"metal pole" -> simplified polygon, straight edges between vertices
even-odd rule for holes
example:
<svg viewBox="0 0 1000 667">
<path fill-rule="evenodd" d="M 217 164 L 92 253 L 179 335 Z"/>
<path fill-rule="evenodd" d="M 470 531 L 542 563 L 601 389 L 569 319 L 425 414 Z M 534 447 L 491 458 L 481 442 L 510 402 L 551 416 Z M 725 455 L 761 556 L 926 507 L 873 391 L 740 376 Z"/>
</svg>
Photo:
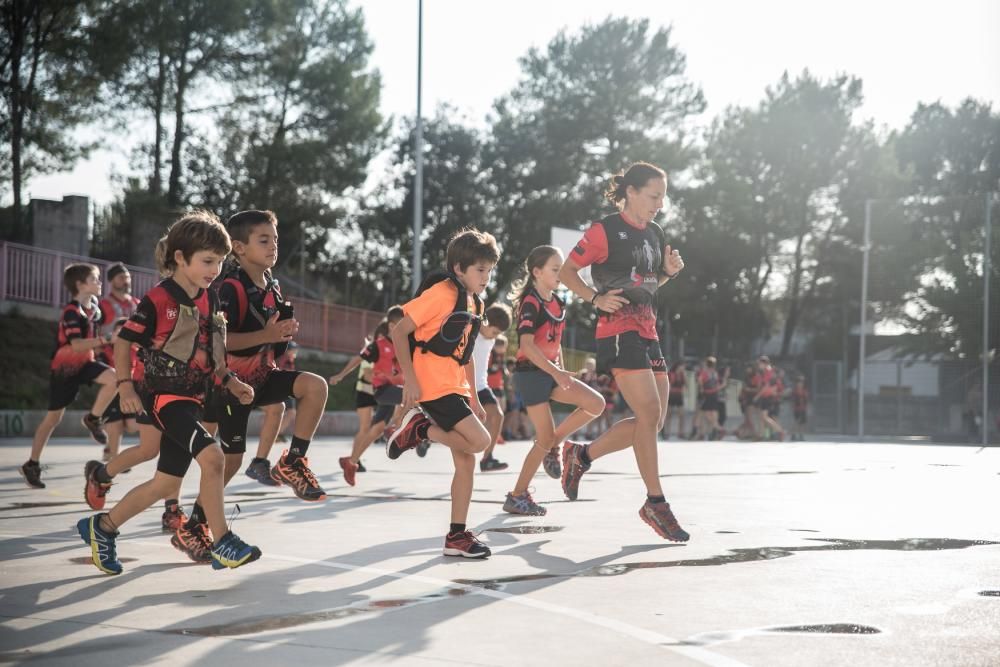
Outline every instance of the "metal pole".
<svg viewBox="0 0 1000 667">
<path fill-rule="evenodd" d="M 418 55 L 417 88 L 417 102 L 414 152 L 416 169 L 414 185 L 413 251 L 413 279 L 412 291 L 416 290 L 422 280 L 422 245 L 421 241 L 422 225 L 423 165 L 422 80 L 422 30 L 423 0 L 418 1 Z"/>
<path fill-rule="evenodd" d="M 864 439 L 864 401 L 867 317 L 866 310 L 868 286 L 870 239 L 871 207 L 873 200 L 868 199 L 865 203 L 865 213 L 863 239 L 862 294 L 861 293 L 860 321 L 859 369 L 858 376 L 858 435 L 860 441 Z"/>
<path fill-rule="evenodd" d="M 300 283 L 299 294 L 300 298 L 305 298 L 305 288 L 306 278 L 305 274 L 306 270 L 306 257 L 307 251 L 306 247 L 305 226 L 305 221 L 300 221 L 300 252 L 299 256 L 300 260 Z"/>
<path fill-rule="evenodd" d="M 983 263 L 984 271 L 983 337 L 982 348 L 983 359 L 982 366 L 983 377 L 982 384 L 982 446 L 988 446 L 989 430 L 988 410 L 989 402 L 989 322 L 990 306 L 989 301 L 990 297 L 989 293 L 991 270 L 991 238 L 992 232 L 991 225 L 992 193 L 988 193 L 986 197 L 984 259 Z"/>
</svg>

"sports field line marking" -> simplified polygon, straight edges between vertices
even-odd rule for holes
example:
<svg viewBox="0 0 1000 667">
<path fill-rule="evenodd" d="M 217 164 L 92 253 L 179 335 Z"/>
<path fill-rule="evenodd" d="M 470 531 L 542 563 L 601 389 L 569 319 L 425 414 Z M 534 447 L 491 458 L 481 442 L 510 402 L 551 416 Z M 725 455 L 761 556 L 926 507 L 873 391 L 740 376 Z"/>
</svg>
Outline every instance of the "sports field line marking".
<svg viewBox="0 0 1000 667">
<path fill-rule="evenodd" d="M 407 574 L 381 568 L 297 557 L 268 552 L 264 555 L 269 559 L 339 570 L 366 573 L 395 579 L 416 581 L 440 587 L 460 588 L 474 594 L 490 597 L 503 602 L 508 602 L 571 618 L 593 625 L 601 627 L 684 656 L 709 667 L 750 667 L 744 663 L 695 646 L 678 645 L 680 640 L 617 620 L 595 614 L 509 593 L 472 586 L 418 574 Z M 29 535 L 10 533 L 0 533 L 1 537 L 61 542 L 71 542 L 74 540 L 50 537 L 33 537 Z M 161 541 L 156 541 L 146 538 L 127 540 L 131 543 L 162 548 L 169 546 Z"/>
</svg>

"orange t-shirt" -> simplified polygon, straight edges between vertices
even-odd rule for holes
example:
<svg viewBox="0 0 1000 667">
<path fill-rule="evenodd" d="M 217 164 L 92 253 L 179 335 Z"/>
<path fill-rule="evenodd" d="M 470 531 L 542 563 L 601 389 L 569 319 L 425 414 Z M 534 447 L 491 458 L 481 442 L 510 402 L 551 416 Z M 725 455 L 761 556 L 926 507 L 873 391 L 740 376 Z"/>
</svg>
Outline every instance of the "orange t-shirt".
<svg viewBox="0 0 1000 667">
<path fill-rule="evenodd" d="M 421 401 L 431 401 L 449 394 L 456 394 L 467 397 L 471 395 L 465 367 L 459 365 L 455 359 L 423 351 L 418 348 L 413 355 L 413 367 L 419 383 L 421 392 Z M 416 340 L 427 341 L 438 333 L 442 324 L 453 313 L 458 295 L 457 288 L 449 281 L 440 281 L 403 306 L 404 313 L 417 325 L 414 333 Z M 471 321 L 466 327 L 455 354 L 460 356 L 468 345 L 472 326 Z M 470 293 L 468 308 L 469 312 L 475 313 L 475 302 Z"/>
</svg>

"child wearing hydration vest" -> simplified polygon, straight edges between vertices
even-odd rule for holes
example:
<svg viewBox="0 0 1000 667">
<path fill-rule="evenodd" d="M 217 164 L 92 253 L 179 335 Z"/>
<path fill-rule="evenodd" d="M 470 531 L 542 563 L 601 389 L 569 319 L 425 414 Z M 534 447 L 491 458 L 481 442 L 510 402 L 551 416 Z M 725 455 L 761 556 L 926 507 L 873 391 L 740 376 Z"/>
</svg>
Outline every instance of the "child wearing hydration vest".
<svg viewBox="0 0 1000 667">
<path fill-rule="evenodd" d="M 492 235 L 469 228 L 451 237 L 446 252 L 447 271 L 432 274 L 423 282 L 414 298 L 403 306 L 405 316 L 390 334 L 398 351 L 412 350 L 412 357 L 404 352 L 398 356 L 404 377 L 403 404 L 411 407 L 387 443 L 387 454 L 391 460 L 428 439 L 446 445 L 452 450 L 455 472 L 451 487 L 451 523 L 445 538 L 444 555 L 486 559 L 491 552 L 467 527 L 467 517 L 472 494 L 475 455 L 487 449 L 492 439 L 482 422 L 487 417 L 476 393 L 470 390 L 475 383 L 475 365 L 472 359 L 473 346 L 481 325 L 483 306 L 479 296 L 486 288 L 499 257 L 496 241 Z"/>
<path fill-rule="evenodd" d="M 253 402 L 253 388 L 239 380 L 227 367 L 225 350 L 226 324 L 211 286 L 232 246 L 225 229 L 213 214 L 194 210 L 173 224 L 157 249 L 159 262 L 170 269 L 173 275 L 147 292 L 115 342 L 115 356 L 122 410 L 128 412 L 149 411 L 165 437 L 154 478 L 132 489 L 109 513 L 101 513 L 80 520 L 76 527 L 83 541 L 90 547 L 93 564 L 106 574 L 120 574 L 123 569 L 117 556 L 116 543 L 119 528 L 127 521 L 175 491 L 194 459 L 201 468 L 200 497 L 214 540 L 211 552 L 213 569 L 236 568 L 260 558 L 260 549 L 245 543 L 227 527 L 223 507 L 224 453 L 202 424 L 205 398 L 214 377 L 220 378 L 224 389 L 237 397 L 243 406 Z M 133 386 L 133 379 L 128 373 L 130 347 L 134 342 L 143 348 L 146 386 L 145 406 Z"/>
</svg>

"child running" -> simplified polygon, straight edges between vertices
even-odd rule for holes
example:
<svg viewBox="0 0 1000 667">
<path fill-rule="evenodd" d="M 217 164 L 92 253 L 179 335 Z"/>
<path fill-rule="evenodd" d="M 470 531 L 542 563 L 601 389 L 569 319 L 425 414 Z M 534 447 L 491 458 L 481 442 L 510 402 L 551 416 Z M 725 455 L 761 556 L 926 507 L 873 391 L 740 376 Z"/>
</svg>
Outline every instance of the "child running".
<svg viewBox="0 0 1000 667">
<path fill-rule="evenodd" d="M 222 449 L 201 423 L 205 397 L 214 375 L 244 406 L 253 403 L 253 389 L 227 370 L 225 348 L 226 323 L 210 288 L 232 246 L 226 230 L 213 214 L 194 210 L 173 224 L 157 248 L 157 260 L 173 273 L 146 294 L 115 342 L 115 356 L 122 409 L 127 412 L 149 411 L 166 438 L 154 478 L 132 489 L 112 510 L 79 520 L 76 527 L 82 539 L 91 549 L 92 562 L 105 574 L 119 574 L 124 570 L 117 556 L 116 540 L 120 526 L 158 501 L 175 493 L 193 458 L 201 466 L 200 499 L 215 541 L 211 549 L 213 569 L 237 568 L 261 557 L 260 549 L 245 543 L 226 526 L 223 504 L 225 458 Z M 133 388 L 133 379 L 128 373 L 131 343 L 139 344 L 144 350 L 146 406 Z"/>
<path fill-rule="evenodd" d="M 663 435 L 668 440 L 670 436 L 670 426 L 675 414 L 678 419 L 677 437 L 682 439 L 684 435 L 684 394 L 686 387 L 686 368 L 684 362 L 678 361 L 671 366 L 668 375 L 669 388 L 668 411 L 663 430 Z"/>
<path fill-rule="evenodd" d="M 570 435 L 604 413 L 605 402 L 602 396 L 563 368 L 561 340 L 565 324 L 565 309 L 563 301 L 555 292 L 560 283 L 559 273 L 564 261 L 560 249 L 546 245 L 537 247 L 530 252 L 524 264 L 526 274 L 522 281 L 514 285 L 512 298 L 515 307 L 519 345 L 513 380 L 523 400 L 535 432 L 534 445 L 526 456 L 513 491 L 507 493 L 503 508 L 508 514 L 545 515 L 547 510 L 534 501 L 528 487 L 543 461 L 547 475 L 555 479 L 560 479 L 559 447 Z M 552 399 L 577 408 L 556 429 L 550 405 Z"/>
<path fill-rule="evenodd" d="M 564 264 L 559 277 L 566 286 L 598 309 L 597 342 L 598 372 L 610 372 L 635 416 L 623 419 L 588 446 L 564 443 L 562 481 L 564 492 L 571 501 L 577 499 L 581 478 L 596 458 L 631 447 L 648 495 L 638 514 L 661 537 L 675 541 L 687 541 L 690 535 L 680 527 L 664 496 L 659 475 L 657 437 L 666 414 L 669 391 L 667 371 L 657 335 L 654 296 L 660 286 L 676 276 L 685 267 L 678 251 L 667 244 L 663 230 L 653 221 L 663 205 L 667 184 L 665 171 L 653 165 L 639 161 L 613 177 L 605 196 L 619 211 L 592 224 Z M 595 287 L 588 286 L 579 275 L 580 269 L 591 265 Z"/>
<path fill-rule="evenodd" d="M 66 408 L 75 400 L 81 385 L 99 384 L 100 388 L 89 413 L 84 416 L 82 422 L 98 445 L 107 445 L 108 439 L 100 418 L 115 397 L 115 373 L 109 366 L 95 360 L 95 351 L 113 340 L 110 332 L 101 337 L 96 336 L 100 315 L 96 301 L 102 286 L 97 267 L 89 264 L 72 264 L 65 268 L 62 281 L 72 300 L 63 307 L 57 331 L 57 345 L 51 359 L 50 368 L 48 412 L 35 431 L 29 458 L 18 470 L 29 486 L 40 489 L 47 487 L 41 479 L 41 454 L 51 435 L 62 419 Z"/>
<path fill-rule="evenodd" d="M 454 235 L 449 242 L 446 253 L 447 271 L 433 273 L 426 278 L 413 299 L 403 306 L 405 316 L 390 334 L 397 350 L 412 349 L 412 355 L 404 353 L 398 356 L 404 377 L 403 402 L 411 407 L 387 443 L 387 454 L 391 460 L 428 439 L 451 447 L 455 471 L 451 487 L 451 523 L 445 538 L 444 555 L 486 559 L 492 551 L 467 529 L 467 517 L 472 494 L 476 455 L 489 447 L 492 438 L 482 423 L 486 416 L 477 395 L 469 389 L 475 382 L 475 369 L 472 354 L 483 313 L 480 295 L 486 288 L 500 255 L 495 238 L 490 234 L 467 228 Z"/>
<path fill-rule="evenodd" d="M 235 264 L 231 272 L 218 287 L 219 299 L 228 324 L 227 339 L 227 364 L 230 369 L 254 389 L 254 400 L 247 405 L 222 392 L 216 392 L 220 440 L 226 457 L 225 480 L 227 484 L 241 467 L 246 448 L 248 421 L 254 407 L 281 404 L 290 396 L 297 400 L 298 416 L 290 445 L 272 469 L 267 458 L 254 457 L 246 473 L 257 480 L 267 475 L 275 481 L 289 485 L 298 498 L 312 502 L 324 500 L 326 495 L 308 466 L 307 451 L 326 407 L 328 388 L 323 378 L 308 372 L 280 370 L 274 360 L 283 354 L 298 328 L 298 322 L 293 318 L 291 305 L 285 302 L 269 272 L 277 261 L 278 249 L 277 217 L 272 211 L 248 210 L 234 214 L 226 224 L 232 241 Z M 201 504 L 196 501 L 186 528 L 190 530 L 196 522 L 205 522 Z"/>
<path fill-rule="evenodd" d="M 403 393 L 402 387 L 403 377 L 393 341 L 390 337 L 392 331 L 404 317 L 403 307 L 393 306 L 388 310 L 385 318 L 376 329 L 372 340 L 356 359 L 373 364 L 372 382 L 373 398 L 377 406 L 368 426 L 358 431 L 353 442 L 351 456 L 339 458 L 339 464 L 343 471 L 345 481 L 351 486 L 355 485 L 361 457 L 368 448 L 383 432 L 388 424 L 395 422 L 393 418 L 402 403 Z M 358 365 L 353 360 L 339 373 L 330 379 L 331 384 L 339 383 L 348 372 Z"/>
<path fill-rule="evenodd" d="M 489 385 L 489 377 L 491 370 L 495 373 L 500 373 L 500 381 L 502 387 L 502 361 L 497 364 L 494 355 L 494 346 L 499 340 L 502 334 L 511 324 L 511 309 L 504 304 L 494 304 L 486 309 L 484 323 L 476 339 L 473 354 L 476 373 L 475 389 L 480 402 L 486 413 L 485 425 L 491 436 L 490 445 L 484 453 L 479 463 L 481 472 L 506 470 L 509 465 L 494 458 L 492 454 L 501 434 L 504 417 L 504 413 L 496 393 Z"/>
<path fill-rule="evenodd" d="M 791 436 L 792 441 L 805 441 L 804 433 L 807 422 L 808 405 L 809 401 L 809 393 L 806 387 L 804 376 L 798 375 L 795 380 L 795 384 L 792 391 L 793 413 L 794 418 L 793 429 Z"/>
</svg>

